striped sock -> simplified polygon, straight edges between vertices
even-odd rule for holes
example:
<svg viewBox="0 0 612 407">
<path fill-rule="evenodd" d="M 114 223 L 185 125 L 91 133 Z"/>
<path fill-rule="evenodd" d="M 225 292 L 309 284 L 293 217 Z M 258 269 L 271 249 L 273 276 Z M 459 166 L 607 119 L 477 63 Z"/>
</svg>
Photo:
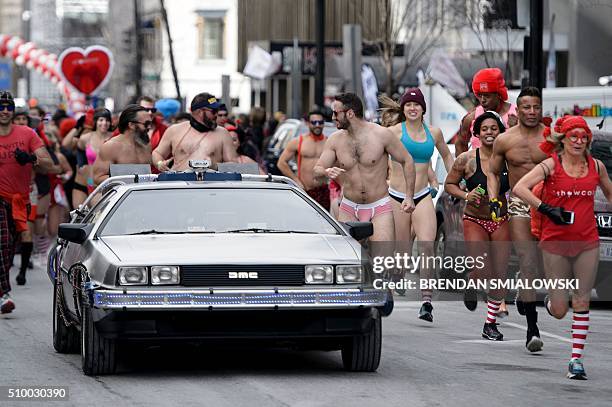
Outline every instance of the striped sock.
<svg viewBox="0 0 612 407">
<path fill-rule="evenodd" d="M 502 300 L 497 301 L 499 300 L 488 299 L 487 304 L 486 324 L 487 323 L 494 323 L 496 322 L 497 314 L 498 313 Z"/>
<path fill-rule="evenodd" d="M 585 311 L 581 312 L 574 312 L 572 319 L 572 353 L 571 358 L 582 358 L 582 355 L 584 348 L 589 327 L 589 311 Z"/>
</svg>

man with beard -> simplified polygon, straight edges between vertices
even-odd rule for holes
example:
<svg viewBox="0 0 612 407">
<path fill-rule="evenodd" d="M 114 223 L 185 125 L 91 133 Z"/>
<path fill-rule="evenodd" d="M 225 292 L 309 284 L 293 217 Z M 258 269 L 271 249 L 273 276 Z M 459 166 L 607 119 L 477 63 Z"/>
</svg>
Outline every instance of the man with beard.
<svg viewBox="0 0 612 407">
<path fill-rule="evenodd" d="M 389 154 L 401 165 L 406 182 L 406 197 L 400 206 L 405 213 L 411 213 L 415 207 L 413 200 L 415 177 L 415 169 L 413 160 L 398 138 L 387 129 L 376 124 L 367 122 L 363 117 L 363 105 L 358 96 L 352 93 L 344 93 L 336 96 L 332 106 L 333 117 L 339 130 L 331 135 L 325 145 L 320 158 L 314 168 L 315 177 L 322 178 L 326 177 L 337 181 L 342 186 L 344 195 L 340 204 L 339 221 L 343 222 L 352 221 L 373 222 L 374 234 L 370 237 L 370 241 L 380 241 L 393 242 L 395 234 L 392 207 L 388 191 L 387 176 Z"/>
<path fill-rule="evenodd" d="M 292 179 L 314 199 L 326 209 L 330 210 L 330 192 L 326 181 L 315 178 L 313 171 L 314 166 L 317 162 L 324 148 L 326 142 L 323 130 L 325 122 L 323 116 L 319 112 L 313 111 L 308 114 L 308 118 L 309 134 L 302 135 L 290 141 L 279 158 L 278 163 L 278 167 L 282 174 Z M 288 162 L 296 157 L 297 155 L 297 174 L 295 174 L 289 166 Z"/>
<path fill-rule="evenodd" d="M 148 131 L 152 124 L 150 119 L 150 115 L 145 108 L 139 105 L 128 105 L 122 113 L 119 118 L 118 128 L 120 133 L 117 137 L 113 137 L 101 146 L 93 168 L 94 182 L 97 186 L 110 176 L 110 164 L 151 164 L 151 148 L 149 142 Z"/>
<path fill-rule="evenodd" d="M 517 106 L 508 102 L 507 103 L 508 95 L 502 71 L 498 68 L 486 68 L 477 72 L 474 76 L 472 82 L 472 89 L 480 104 L 463 118 L 459 134 L 455 143 L 456 153 L 456 157 L 468 150 L 470 146 L 474 148 L 480 147 L 480 141 L 478 137 L 473 136 L 473 128 L 475 119 L 486 111 L 494 111 L 500 115 L 505 128 L 509 128 L 517 124 Z"/>
<path fill-rule="evenodd" d="M 189 160 L 209 160 L 213 169 L 217 169 L 217 164 L 221 162 L 237 162 L 238 156 L 228 131 L 224 128 L 217 126 L 216 117 L 220 104 L 214 96 L 208 93 L 200 93 L 194 97 L 191 103 L 191 121 L 176 124 L 169 127 L 159 145 L 152 153 L 152 161 L 159 171 L 167 171 L 171 169 L 177 171 L 183 171 L 188 169 Z"/>
<path fill-rule="evenodd" d="M 499 214 L 502 205 L 498 200 L 500 185 L 499 179 L 505 162 L 507 165 L 510 188 L 514 188 L 518 181 L 533 168 L 548 156 L 538 147 L 543 140 L 545 125 L 541 123 L 542 115 L 542 100 L 540 91 L 534 87 L 526 87 L 520 93 L 517 99 L 519 125 L 511 128 L 496 138 L 493 145 L 493 150 L 489 163 L 489 171 L 492 176 L 487 178 L 487 186 L 492 217 L 494 221 Z M 531 215 L 529 205 L 511 193 L 508 200 L 508 213 L 510 217 L 510 234 L 519 259 L 521 279 L 530 282 L 538 277 L 538 260 L 537 241 L 531 233 Z M 528 325 L 526 347 L 531 352 L 541 351 L 543 345 L 537 325 L 536 292 L 532 289 L 521 289 L 516 302 L 518 312 L 526 317 Z"/>
</svg>

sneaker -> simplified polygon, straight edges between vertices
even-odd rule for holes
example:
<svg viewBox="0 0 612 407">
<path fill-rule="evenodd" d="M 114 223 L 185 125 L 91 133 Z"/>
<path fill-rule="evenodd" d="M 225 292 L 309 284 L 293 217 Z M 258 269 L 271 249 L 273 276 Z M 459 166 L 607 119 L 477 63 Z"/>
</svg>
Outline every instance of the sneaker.
<svg viewBox="0 0 612 407">
<path fill-rule="evenodd" d="M 10 313 L 15 309 L 15 305 L 9 294 L 7 293 L 2 296 L 0 300 L 0 313 L 3 314 Z"/>
<path fill-rule="evenodd" d="M 537 352 L 541 351 L 543 346 L 543 342 L 540 337 L 539 329 L 536 324 L 532 327 L 528 327 L 527 331 L 526 348 L 531 352 Z"/>
<path fill-rule="evenodd" d="M 430 302 L 426 301 L 422 305 L 419 311 L 419 313 L 418 318 L 429 322 L 433 322 L 433 314 L 432 316 L 433 307 Z"/>
<path fill-rule="evenodd" d="M 16 278 L 17 285 L 18 285 L 22 286 L 26 284 L 26 280 L 25 273 L 20 271 Z"/>
<path fill-rule="evenodd" d="M 466 308 L 470 311 L 475 311 L 477 307 L 478 298 L 476 289 L 471 288 L 467 288 L 464 290 L 463 297 L 463 301 Z"/>
<path fill-rule="evenodd" d="M 483 328 L 482 335 L 483 338 L 494 341 L 502 341 L 503 339 L 503 334 L 498 331 L 496 323 L 485 323 Z"/>
<path fill-rule="evenodd" d="M 550 310 L 549 305 L 550 307 L 549 300 L 549 295 L 547 294 L 544 299 L 544 305 L 547 312 L 550 316 L 554 317 L 554 316 Z"/>
<path fill-rule="evenodd" d="M 568 368 L 567 378 L 575 380 L 587 380 L 587 376 L 582 363 L 582 360 L 578 358 L 575 358 L 570 360 Z"/>
</svg>

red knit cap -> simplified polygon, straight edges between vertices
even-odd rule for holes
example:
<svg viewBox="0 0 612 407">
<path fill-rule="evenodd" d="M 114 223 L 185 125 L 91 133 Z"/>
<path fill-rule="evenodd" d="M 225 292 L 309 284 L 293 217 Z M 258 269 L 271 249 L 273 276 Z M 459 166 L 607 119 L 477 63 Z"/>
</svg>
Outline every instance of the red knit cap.
<svg viewBox="0 0 612 407">
<path fill-rule="evenodd" d="M 574 129 L 583 129 L 587 134 L 590 140 L 592 137 L 592 133 L 588 125 L 582 116 L 566 116 L 565 120 L 562 123 L 560 127 L 560 133 L 566 134 L 570 131 Z"/>
<path fill-rule="evenodd" d="M 482 93 L 497 93 L 504 102 L 508 99 L 507 87 L 505 86 L 505 82 L 502 71 L 498 68 L 486 68 L 479 71 L 474 75 L 472 83 L 472 89 L 475 95 L 478 95 Z"/>
</svg>

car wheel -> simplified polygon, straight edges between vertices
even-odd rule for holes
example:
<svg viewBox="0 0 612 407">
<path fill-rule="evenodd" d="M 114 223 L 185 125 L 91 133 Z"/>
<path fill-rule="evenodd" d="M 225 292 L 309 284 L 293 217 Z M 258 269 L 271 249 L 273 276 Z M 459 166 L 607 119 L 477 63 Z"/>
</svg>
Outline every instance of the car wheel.
<svg viewBox="0 0 612 407">
<path fill-rule="evenodd" d="M 89 305 L 83 303 L 81 319 L 82 323 L 81 328 L 81 348 L 82 370 L 87 376 L 110 374 L 115 372 L 116 366 L 116 340 L 105 338 L 99 334 L 93 321 L 92 315 L 92 311 Z"/>
<path fill-rule="evenodd" d="M 68 326 L 64 322 L 65 320 L 62 314 L 65 309 L 65 305 L 62 286 L 54 282 L 53 309 L 53 345 L 55 350 L 59 353 L 65 354 L 68 353 L 78 353 L 79 347 L 79 333 L 74 325 Z"/>
<path fill-rule="evenodd" d="M 608 276 L 598 283 L 595 288 L 599 302 L 605 302 L 612 303 L 612 275 L 608 275 Z"/>
<path fill-rule="evenodd" d="M 441 223 L 438 228 L 436 235 L 435 247 L 434 250 L 436 258 L 444 258 L 446 254 L 446 246 L 447 242 L 445 229 L 444 227 L 444 223 Z M 448 278 L 452 275 L 451 271 L 445 269 L 443 266 L 441 267 L 436 266 L 435 275 L 437 279 L 441 279 Z"/>
<path fill-rule="evenodd" d="M 382 337 L 382 321 L 379 313 L 375 311 L 375 317 L 372 322 L 372 326 L 370 332 L 364 335 L 357 335 L 348 340 L 341 350 L 343 365 L 346 370 L 357 372 L 375 372 L 380 364 Z"/>
</svg>

